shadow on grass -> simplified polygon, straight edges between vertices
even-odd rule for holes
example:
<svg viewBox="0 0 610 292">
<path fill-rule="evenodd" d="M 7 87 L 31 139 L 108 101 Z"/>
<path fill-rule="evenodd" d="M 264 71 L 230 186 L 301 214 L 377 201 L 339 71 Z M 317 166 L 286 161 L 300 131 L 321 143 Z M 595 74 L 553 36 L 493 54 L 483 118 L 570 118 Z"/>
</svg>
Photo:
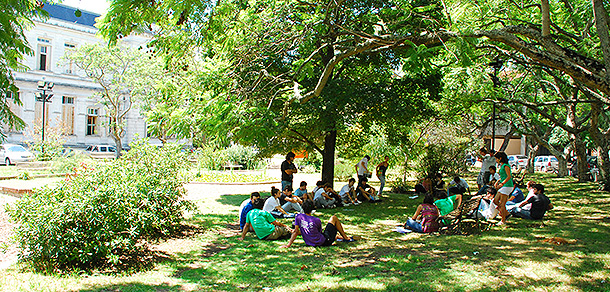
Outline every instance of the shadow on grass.
<svg viewBox="0 0 610 292">
<path fill-rule="evenodd" d="M 610 234 L 610 194 L 597 192 L 592 184 L 575 183 L 568 178 L 557 181 L 549 179 L 546 174 L 533 177 L 547 186 L 547 193 L 556 206 L 543 221 L 530 221 L 512 218 L 505 228 L 495 227 L 479 235 L 459 236 L 412 234 L 399 234 L 391 230 L 411 215 L 424 198 L 412 200 L 405 195 L 391 194 L 380 203 L 317 211 L 315 215 L 325 221 L 332 215 L 337 214 L 350 234 L 361 234 L 365 240 L 349 243 L 339 243 L 330 247 L 317 248 L 306 246 L 300 236 L 290 249 L 279 248 L 288 241 L 260 241 L 251 232 L 243 242 L 238 240 L 237 214 L 198 214 L 189 222 L 205 231 L 192 234 L 189 239 L 195 242 L 192 249 L 173 253 L 163 264 L 170 273 L 171 284 L 149 285 L 138 283 L 95 287 L 87 291 L 131 291 L 148 290 L 167 291 L 190 290 L 231 291 L 259 291 L 267 287 L 276 290 L 305 291 L 504 291 L 512 290 L 608 291 L 610 248 L 606 241 Z M 238 206 L 249 195 L 223 195 L 216 201 L 226 206 Z M 569 244 L 557 245 L 543 241 L 552 237 L 560 237 L 568 240 Z M 291 220 L 281 220 L 290 226 Z"/>
</svg>

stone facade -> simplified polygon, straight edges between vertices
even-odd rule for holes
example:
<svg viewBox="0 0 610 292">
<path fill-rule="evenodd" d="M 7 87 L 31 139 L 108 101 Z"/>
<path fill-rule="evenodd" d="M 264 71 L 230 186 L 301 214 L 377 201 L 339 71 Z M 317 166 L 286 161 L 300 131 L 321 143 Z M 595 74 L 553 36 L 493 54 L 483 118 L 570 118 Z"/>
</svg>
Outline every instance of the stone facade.
<svg viewBox="0 0 610 292">
<path fill-rule="evenodd" d="M 12 109 L 26 124 L 26 128 L 19 131 L 8 129 L 6 142 L 22 144 L 32 139 L 34 125 L 41 125 L 42 117 L 42 102 L 36 100 L 34 95 L 37 91 L 37 81 L 54 82 L 52 101 L 45 104 L 46 128 L 50 130 L 60 127 L 66 132 L 66 146 L 75 147 L 83 147 L 94 144 L 115 144 L 104 125 L 109 121 L 104 112 L 104 107 L 94 96 L 95 92 L 101 90 L 100 86 L 89 79 L 72 65 L 62 59 L 65 53 L 84 44 L 105 43 L 96 34 L 98 30 L 94 26 L 94 19 L 100 16 L 94 13 L 83 11 L 81 17 L 76 18 L 74 13 L 76 9 L 67 6 L 46 4 L 44 9 L 48 11 L 50 17 L 44 21 L 35 21 L 33 26 L 26 33 L 27 39 L 35 55 L 26 57 L 22 62 L 30 69 L 25 72 L 14 72 L 15 83 L 18 89 L 23 106 L 11 105 Z M 126 117 L 126 134 L 123 140 L 124 146 L 138 137 L 146 137 L 146 123 L 135 103 Z M 122 45 L 137 48 L 149 39 L 145 36 L 137 35 L 124 38 Z"/>
</svg>

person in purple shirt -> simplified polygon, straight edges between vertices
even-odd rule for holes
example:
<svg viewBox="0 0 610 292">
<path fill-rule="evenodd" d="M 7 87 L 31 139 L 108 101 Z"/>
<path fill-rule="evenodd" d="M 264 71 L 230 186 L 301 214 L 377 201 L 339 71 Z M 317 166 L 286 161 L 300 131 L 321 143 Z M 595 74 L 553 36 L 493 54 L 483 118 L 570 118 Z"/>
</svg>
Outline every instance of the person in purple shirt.
<svg viewBox="0 0 610 292">
<path fill-rule="evenodd" d="M 294 223 L 295 228 L 287 245 L 283 246 L 285 248 L 289 248 L 296 239 L 298 235 L 302 235 L 304 242 L 310 246 L 329 246 L 336 240 L 354 241 L 353 237 L 348 237 L 345 233 L 342 225 L 338 218 L 334 215 L 331 217 L 324 230 L 322 230 L 322 223 L 320 219 L 311 215 L 312 210 L 315 208 L 313 201 L 308 200 L 303 203 L 304 214 L 300 214 L 296 215 Z"/>
</svg>

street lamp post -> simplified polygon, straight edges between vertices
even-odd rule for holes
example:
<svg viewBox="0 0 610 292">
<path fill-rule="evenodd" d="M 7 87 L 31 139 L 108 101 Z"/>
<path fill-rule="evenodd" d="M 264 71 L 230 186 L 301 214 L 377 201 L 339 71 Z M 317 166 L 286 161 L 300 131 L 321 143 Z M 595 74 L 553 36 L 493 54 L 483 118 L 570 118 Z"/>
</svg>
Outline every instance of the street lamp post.
<svg viewBox="0 0 610 292">
<path fill-rule="evenodd" d="M 37 83 L 39 92 L 34 93 L 38 101 L 42 101 L 42 125 L 41 148 L 42 156 L 43 158 L 45 153 L 44 149 L 45 129 L 46 119 L 45 121 L 46 115 L 46 103 L 49 102 L 50 104 L 53 94 L 51 93 L 55 83 L 51 82 L 40 81 Z"/>
<path fill-rule="evenodd" d="M 494 88 L 499 87 L 501 86 L 501 82 L 497 75 L 498 75 L 498 71 L 502 68 L 503 64 L 503 61 L 499 59 L 496 60 L 488 64 L 489 66 L 493 68 L 493 73 L 489 73 L 487 74 L 491 77 L 494 87 Z M 492 128 L 492 149 L 495 150 L 495 128 L 496 122 L 495 124 L 496 116 L 496 104 L 494 101 L 493 105 Z"/>
</svg>

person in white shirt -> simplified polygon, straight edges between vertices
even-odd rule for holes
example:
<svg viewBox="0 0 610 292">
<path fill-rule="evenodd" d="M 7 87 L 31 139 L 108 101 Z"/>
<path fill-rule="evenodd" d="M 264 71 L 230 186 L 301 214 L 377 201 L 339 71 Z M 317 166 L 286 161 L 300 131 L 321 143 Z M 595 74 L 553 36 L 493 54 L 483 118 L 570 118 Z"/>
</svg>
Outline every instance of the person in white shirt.
<svg viewBox="0 0 610 292">
<path fill-rule="evenodd" d="M 339 195 L 342 199 L 344 203 L 344 206 L 348 206 L 351 204 L 357 205 L 361 203 L 356 199 L 355 191 L 355 187 L 354 185 L 356 181 L 354 178 L 350 178 L 348 182 L 349 183 L 344 186 L 343 186 L 339 193 Z"/>
<path fill-rule="evenodd" d="M 370 155 L 366 155 L 355 165 L 358 178 L 358 184 L 360 184 L 363 178 L 367 178 L 366 177 L 371 175 L 370 171 L 368 169 L 368 162 L 370 159 Z"/>
<path fill-rule="evenodd" d="M 267 198 L 265 202 L 262 210 L 271 213 L 274 217 L 278 218 L 289 217 L 289 215 L 280 205 L 279 198 L 281 194 L 280 193 L 279 189 L 272 187 L 271 193 L 271 197 Z"/>
<path fill-rule="evenodd" d="M 334 208 L 335 206 L 336 200 L 332 198 L 326 189 L 331 187 L 327 184 L 325 184 L 324 187 L 318 189 L 315 194 L 314 197 L 314 202 L 317 208 Z"/>
<path fill-rule="evenodd" d="M 459 177 L 459 175 L 455 175 L 453 179 L 449 184 L 449 186 L 447 190 L 448 195 L 457 194 L 463 194 L 467 191 L 469 190 L 469 186 L 465 180 Z"/>
<path fill-rule="evenodd" d="M 482 157 L 482 164 L 481 169 L 477 178 L 477 184 L 479 189 L 486 185 L 488 183 L 487 180 L 489 177 L 489 167 L 491 166 L 495 166 L 496 162 L 494 156 L 492 156 L 490 151 L 489 151 L 484 147 L 479 150 L 479 152 Z"/>
</svg>

